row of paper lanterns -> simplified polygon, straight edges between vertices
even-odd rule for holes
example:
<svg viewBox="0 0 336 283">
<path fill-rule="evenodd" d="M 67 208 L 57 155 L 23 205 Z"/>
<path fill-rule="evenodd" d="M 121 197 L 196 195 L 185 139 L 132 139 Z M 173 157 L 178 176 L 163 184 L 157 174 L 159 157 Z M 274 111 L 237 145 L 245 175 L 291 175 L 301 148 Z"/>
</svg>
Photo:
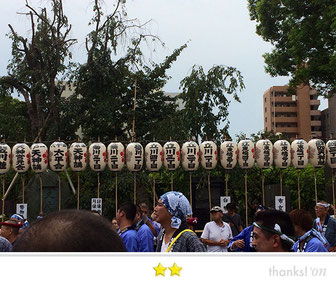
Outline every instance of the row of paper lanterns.
<svg viewBox="0 0 336 283">
<path fill-rule="evenodd" d="M 279 140 L 272 144 L 268 139 L 262 139 L 255 144 L 249 140 L 242 140 L 237 144 L 231 141 L 224 141 L 220 146 L 220 154 L 218 154 L 217 145 L 211 141 L 202 142 L 200 146 L 194 141 L 185 142 L 181 149 L 177 142 L 171 141 L 165 143 L 163 147 L 157 142 L 152 142 L 146 145 L 145 150 L 140 143 L 131 143 L 127 145 L 126 150 L 123 144 L 119 142 L 112 142 L 107 147 L 101 142 L 90 144 L 89 150 L 84 143 L 75 142 L 68 148 L 64 142 L 55 142 L 48 148 L 44 143 L 35 143 L 30 147 L 24 143 L 15 144 L 12 149 L 6 144 L 0 144 L 0 175 L 9 171 L 11 163 L 16 172 L 25 173 L 29 168 L 38 173 L 45 171 L 49 166 L 52 171 L 60 172 L 66 168 L 69 158 L 69 165 L 72 171 L 84 171 L 88 164 L 93 171 L 103 171 L 107 165 L 111 171 L 121 171 L 125 164 L 130 171 L 140 171 L 145 163 L 146 169 L 150 171 L 159 171 L 163 165 L 170 171 L 176 170 L 182 162 L 183 170 L 190 171 L 198 170 L 200 163 L 203 168 L 210 170 L 216 167 L 219 155 L 220 162 L 224 169 L 233 169 L 238 162 L 241 169 L 251 169 L 255 164 L 260 168 L 265 169 L 270 168 L 273 164 L 277 167 L 283 169 L 289 167 L 292 163 L 295 168 L 305 168 L 309 162 L 315 167 L 321 167 L 326 163 L 332 168 L 336 168 L 336 140 L 331 140 L 326 143 L 318 139 L 312 139 L 308 143 L 302 139 L 294 140 L 291 144 L 285 140 Z"/>
</svg>

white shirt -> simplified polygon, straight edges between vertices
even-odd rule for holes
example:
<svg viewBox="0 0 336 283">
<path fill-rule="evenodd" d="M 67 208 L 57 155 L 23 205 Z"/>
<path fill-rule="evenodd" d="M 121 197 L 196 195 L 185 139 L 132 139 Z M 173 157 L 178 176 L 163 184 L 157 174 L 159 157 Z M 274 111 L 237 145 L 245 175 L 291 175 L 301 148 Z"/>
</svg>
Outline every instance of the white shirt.
<svg viewBox="0 0 336 283">
<path fill-rule="evenodd" d="M 219 242 L 222 239 L 226 240 L 231 239 L 232 239 L 232 232 L 230 226 L 226 222 L 222 222 L 223 226 L 222 227 L 218 226 L 216 222 L 212 221 L 206 224 L 202 233 L 201 238 L 206 239 L 213 241 Z M 217 246 L 208 245 L 207 248 L 207 252 L 227 252 L 227 247 Z"/>
</svg>

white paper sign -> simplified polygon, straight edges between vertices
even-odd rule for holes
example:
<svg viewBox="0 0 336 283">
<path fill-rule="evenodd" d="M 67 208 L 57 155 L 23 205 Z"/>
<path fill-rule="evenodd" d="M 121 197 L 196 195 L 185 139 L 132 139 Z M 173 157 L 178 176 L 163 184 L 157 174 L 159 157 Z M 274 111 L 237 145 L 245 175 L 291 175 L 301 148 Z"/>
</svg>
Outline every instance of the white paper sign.
<svg viewBox="0 0 336 283">
<path fill-rule="evenodd" d="M 25 219 L 27 219 L 27 204 L 25 203 L 21 203 L 23 204 L 17 204 L 16 207 L 16 212 L 17 214 L 21 214 L 24 218 Z"/>
<path fill-rule="evenodd" d="M 102 214 L 102 198 L 92 198 L 91 201 L 91 210 L 93 211 L 97 211 L 101 216 Z"/>
<path fill-rule="evenodd" d="M 284 196 L 275 196 L 275 209 L 277 210 L 286 212 L 286 197 Z"/>
<path fill-rule="evenodd" d="M 225 214 L 226 213 L 227 213 L 226 205 L 231 202 L 231 197 L 229 196 L 221 196 L 220 199 L 220 206 Z"/>
</svg>

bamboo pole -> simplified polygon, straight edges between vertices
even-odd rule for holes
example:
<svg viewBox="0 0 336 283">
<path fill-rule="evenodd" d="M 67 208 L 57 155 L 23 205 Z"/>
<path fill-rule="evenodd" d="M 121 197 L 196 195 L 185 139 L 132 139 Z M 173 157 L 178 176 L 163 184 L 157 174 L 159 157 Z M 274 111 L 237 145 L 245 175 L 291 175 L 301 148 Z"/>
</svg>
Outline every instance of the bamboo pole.
<svg viewBox="0 0 336 283">
<path fill-rule="evenodd" d="M 134 203 L 135 205 L 137 200 L 136 197 L 136 172 L 134 172 Z"/>
<path fill-rule="evenodd" d="M 171 191 L 175 190 L 174 189 L 174 186 L 173 173 L 171 173 Z"/>
<path fill-rule="evenodd" d="M 228 189 L 228 185 L 229 175 L 226 171 L 225 175 L 225 179 L 226 189 L 226 196 L 230 195 L 229 194 Z"/>
<path fill-rule="evenodd" d="M 79 210 L 79 204 L 80 190 L 80 180 L 79 171 L 77 174 L 77 210 Z"/>
<path fill-rule="evenodd" d="M 22 203 L 25 203 L 25 192 L 24 187 L 25 187 L 24 183 L 25 179 L 24 181 L 24 175 L 22 175 L 21 178 L 22 192 Z"/>
<path fill-rule="evenodd" d="M 43 188 L 42 177 L 42 173 L 39 174 L 40 186 L 40 215 L 43 215 Z"/>
<path fill-rule="evenodd" d="M 153 174 L 153 209 L 155 206 L 155 194 L 156 180 L 155 181 L 156 177 L 154 172 Z"/>
<path fill-rule="evenodd" d="M 265 193 L 264 186 L 265 178 L 264 174 L 263 169 L 261 169 L 262 183 L 262 202 L 264 207 L 265 205 Z"/>
<path fill-rule="evenodd" d="M 317 180 L 316 169 L 315 167 L 313 173 L 314 171 L 314 178 L 315 192 L 315 203 L 319 202 L 318 201 L 317 198 L 318 200 L 317 189 Z"/>
<path fill-rule="evenodd" d="M 59 192 L 59 212 L 61 209 L 61 198 L 62 200 L 61 195 L 61 182 L 60 173 L 58 173 L 58 182 L 59 188 L 58 186 Z"/>
<path fill-rule="evenodd" d="M 212 206 L 211 192 L 210 177 L 210 171 L 206 172 L 208 173 L 208 186 L 209 202 L 209 211 L 211 210 Z M 211 220 L 211 214 L 210 216 L 210 222 Z"/>
<path fill-rule="evenodd" d="M 97 198 L 99 198 L 100 194 L 100 172 L 98 172 L 97 175 L 98 186 L 97 187 Z"/>
<path fill-rule="evenodd" d="M 245 213 L 246 223 L 246 227 L 248 227 L 248 203 L 247 188 L 247 169 L 245 172 L 245 208 L 246 206 Z"/>
<path fill-rule="evenodd" d="M 8 194 L 12 188 L 15 182 L 15 181 L 17 178 L 19 174 L 17 173 L 16 173 L 9 186 L 4 196 L 3 195 L 3 200 L 5 200 Z"/>
<path fill-rule="evenodd" d="M 335 210 L 335 172 L 333 168 L 331 169 L 332 171 L 332 190 L 333 204 Z"/>
<path fill-rule="evenodd" d="M 115 215 L 117 215 L 118 209 L 118 174 L 116 171 L 115 184 Z"/>
<path fill-rule="evenodd" d="M 4 215 L 5 201 L 4 197 L 5 193 L 5 177 L 3 174 L 2 179 L 2 190 L 3 188 L 2 197 L 3 195 L 2 202 L 2 214 L 1 219 L 2 217 L 2 223 L 4 220 Z"/>
<path fill-rule="evenodd" d="M 301 205 L 300 192 L 300 169 L 297 169 L 297 173 L 298 187 L 298 208 L 301 209 Z"/>
<path fill-rule="evenodd" d="M 192 174 L 193 173 L 189 172 L 189 182 L 190 196 L 189 194 L 190 200 L 190 204 L 192 208 Z"/>
<path fill-rule="evenodd" d="M 280 196 L 284 195 L 283 194 L 283 182 L 282 169 L 280 169 Z"/>
</svg>

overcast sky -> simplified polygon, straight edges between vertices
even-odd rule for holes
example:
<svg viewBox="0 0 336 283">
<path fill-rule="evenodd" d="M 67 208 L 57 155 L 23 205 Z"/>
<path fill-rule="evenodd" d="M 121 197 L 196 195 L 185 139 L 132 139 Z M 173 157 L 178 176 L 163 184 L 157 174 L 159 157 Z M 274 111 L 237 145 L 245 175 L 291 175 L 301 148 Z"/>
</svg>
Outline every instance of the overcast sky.
<svg viewBox="0 0 336 283">
<path fill-rule="evenodd" d="M 126 0 L 127 10 L 129 18 L 137 18 L 142 22 L 152 19 L 150 27 L 152 33 L 158 35 L 165 44 L 165 48 L 156 47 L 156 53 L 148 53 L 149 58 L 159 63 L 176 48 L 189 41 L 188 46 L 174 64 L 169 72 L 171 79 L 163 90 L 170 92 L 178 92 L 180 83 L 183 78 L 189 75 L 193 64 L 202 65 L 206 71 L 214 65 L 223 65 L 236 67 L 243 75 L 246 88 L 240 95 L 242 103 L 232 102 L 229 108 L 230 133 L 233 138 L 241 132 L 249 135 L 263 129 L 262 96 L 265 90 L 274 85 L 283 85 L 288 83 L 288 78 L 284 77 L 271 78 L 264 70 L 264 63 L 262 54 L 271 50 L 272 46 L 261 39 L 255 32 L 255 22 L 250 21 L 247 6 L 247 0 Z M 26 35 L 30 27 L 27 18 L 16 13 L 25 11 L 25 0 L 7 0 L 5 5 L 3 5 L 0 20 L 0 75 L 6 75 L 6 67 L 11 56 L 11 40 L 4 35 L 9 32 L 8 24 L 11 23 L 21 34 Z M 84 38 L 89 31 L 88 22 L 92 16 L 92 6 L 93 0 L 63 0 L 65 13 L 73 26 L 72 37 L 77 38 L 79 43 L 73 47 L 74 61 L 83 62 L 85 58 Z M 35 7 L 45 6 L 48 0 L 31 0 L 30 3 Z M 104 11 L 112 11 L 114 0 L 105 0 Z"/>
</svg>

